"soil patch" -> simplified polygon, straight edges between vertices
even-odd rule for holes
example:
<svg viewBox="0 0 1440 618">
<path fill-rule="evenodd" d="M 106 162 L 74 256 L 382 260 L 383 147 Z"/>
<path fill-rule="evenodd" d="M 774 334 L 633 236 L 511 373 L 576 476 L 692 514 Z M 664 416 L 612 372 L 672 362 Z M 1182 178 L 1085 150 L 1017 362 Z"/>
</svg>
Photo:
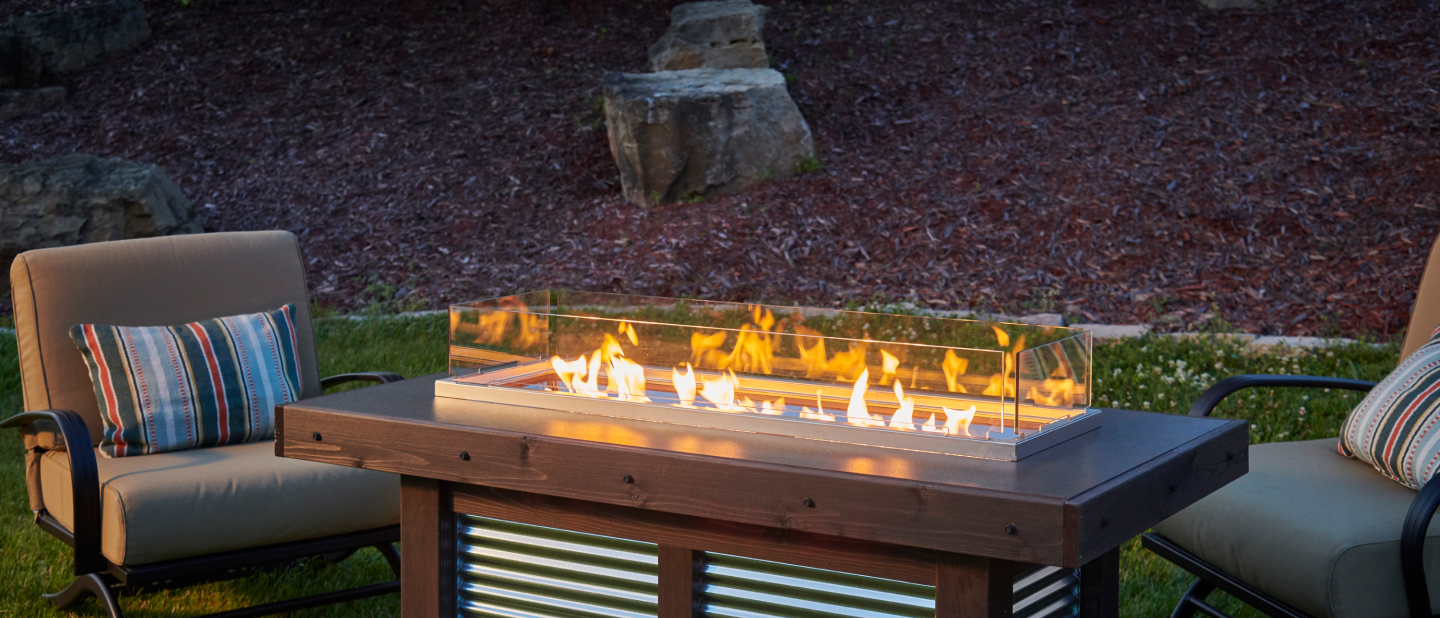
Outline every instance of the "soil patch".
<svg viewBox="0 0 1440 618">
<path fill-rule="evenodd" d="M 709 202 L 642 209 L 622 200 L 597 96 L 604 71 L 646 69 L 648 47 L 666 28 L 669 2 L 599 1 L 194 0 L 151 0 L 152 39 L 133 54 L 74 77 L 64 106 L 0 127 L 0 162 L 18 162 L 81 152 L 157 163 L 206 214 L 212 231 L 283 228 L 300 235 L 316 300 L 343 310 L 380 302 L 411 309 L 547 286 L 667 295 L 828 305 L 877 300 L 1012 312 L 1060 311 L 1082 320 L 1192 328 L 1218 318 L 1262 334 L 1389 334 L 1403 328 L 1440 216 L 1440 151 L 1435 144 L 1440 98 L 1433 83 L 1440 17 L 1435 3 L 1388 0 L 1283 4 L 1267 11 L 1211 11 L 1187 1 L 773 2 L 765 43 L 813 131 L 823 169 Z M 0 1 L 0 21 L 35 2 Z"/>
</svg>

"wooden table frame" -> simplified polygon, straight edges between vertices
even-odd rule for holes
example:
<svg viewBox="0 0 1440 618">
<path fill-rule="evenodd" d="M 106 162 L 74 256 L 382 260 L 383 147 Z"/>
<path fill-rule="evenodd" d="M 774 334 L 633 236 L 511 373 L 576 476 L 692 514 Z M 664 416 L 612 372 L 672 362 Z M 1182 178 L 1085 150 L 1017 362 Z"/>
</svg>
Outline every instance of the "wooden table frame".
<svg viewBox="0 0 1440 618">
<path fill-rule="evenodd" d="M 413 548 L 404 555 L 402 585 L 402 613 L 403 617 L 455 616 L 455 588 L 444 583 L 456 581 L 456 515 L 460 513 L 658 544 L 659 550 L 659 618 L 690 618 L 697 614 L 697 562 L 701 551 L 714 551 L 760 559 L 909 582 L 936 587 L 936 617 L 1010 616 L 1014 575 L 1025 565 L 1013 561 L 861 541 L 683 515 L 661 514 L 641 509 L 446 482 L 406 475 L 402 479 L 402 547 Z M 1114 548 L 1082 567 L 1082 617 L 1118 617 L 1119 548 Z"/>
<path fill-rule="evenodd" d="M 874 447 L 799 444 L 808 441 L 609 419 L 588 421 L 628 427 L 628 433 L 652 441 L 668 431 L 740 441 L 756 459 L 739 459 L 559 436 L 544 423 L 578 416 L 558 411 L 511 409 L 473 402 L 433 398 L 430 380 L 419 379 L 288 404 L 277 409 L 277 455 L 402 474 L 402 605 L 405 618 L 455 615 L 456 512 L 659 544 L 660 574 L 659 605 L 662 618 L 694 615 L 696 552 L 711 551 L 936 586 L 936 616 L 1009 616 L 1014 573 L 1028 563 L 1081 569 L 1082 616 L 1118 616 L 1120 544 L 1246 472 L 1248 427 L 1243 421 L 1112 411 L 1106 428 L 1016 463 L 911 453 L 888 454 L 917 462 L 908 479 L 846 472 L 830 464 L 832 454 L 875 453 Z M 806 466 L 774 462 L 806 448 L 815 451 Z"/>
</svg>

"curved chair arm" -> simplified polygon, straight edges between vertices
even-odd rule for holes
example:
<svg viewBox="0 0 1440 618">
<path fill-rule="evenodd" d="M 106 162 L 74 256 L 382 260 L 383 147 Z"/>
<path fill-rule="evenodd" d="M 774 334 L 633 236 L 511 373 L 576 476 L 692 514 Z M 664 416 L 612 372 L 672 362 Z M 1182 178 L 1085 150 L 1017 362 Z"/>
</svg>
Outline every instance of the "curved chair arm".
<svg viewBox="0 0 1440 618">
<path fill-rule="evenodd" d="M 1412 618 L 1432 618 L 1430 598 L 1424 570 L 1423 550 L 1428 528 L 1440 502 L 1440 476 L 1435 476 L 1424 485 L 1410 506 L 1405 520 L 1401 538 L 1401 567 L 1408 605 Z"/>
<path fill-rule="evenodd" d="M 100 512 L 100 491 L 94 451 L 86 424 L 78 414 L 67 410 L 42 410 L 21 413 L 0 422 L 0 428 L 20 428 L 38 421 L 50 421 L 58 427 L 65 444 L 70 466 L 73 510 L 72 535 L 75 574 L 79 576 L 103 571 L 107 568 L 100 550 L 101 521 Z"/>
<path fill-rule="evenodd" d="M 1226 396 L 1243 389 L 1257 387 L 1282 387 L 1333 388 L 1360 391 L 1369 391 L 1375 387 L 1377 383 L 1359 380 L 1321 376 L 1245 374 L 1224 379 L 1208 388 L 1191 407 L 1188 415 L 1196 417 L 1209 416 Z"/>
<path fill-rule="evenodd" d="M 390 372 L 367 372 L 359 373 L 339 374 L 321 379 L 321 389 L 327 389 L 345 383 L 358 381 L 385 384 L 404 380 L 403 376 Z"/>
</svg>

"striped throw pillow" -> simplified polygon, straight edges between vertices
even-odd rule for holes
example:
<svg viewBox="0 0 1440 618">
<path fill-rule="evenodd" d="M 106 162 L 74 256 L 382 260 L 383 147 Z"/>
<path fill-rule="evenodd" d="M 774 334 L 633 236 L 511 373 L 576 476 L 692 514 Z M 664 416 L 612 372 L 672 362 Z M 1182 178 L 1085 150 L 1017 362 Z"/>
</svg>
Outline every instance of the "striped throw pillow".
<svg viewBox="0 0 1440 618">
<path fill-rule="evenodd" d="M 1427 344 L 1414 352 L 1372 390 L 1348 416 L 1343 425 L 1339 447 L 1340 454 L 1370 463 L 1385 476 L 1418 490 L 1434 475 L 1440 463 L 1440 388 L 1440 329 L 1436 329 Z"/>
<path fill-rule="evenodd" d="M 84 324 L 73 326 L 70 335 L 87 362 L 104 424 L 101 451 L 107 457 L 124 457 L 272 439 L 274 434 L 273 407 L 296 400 L 301 389 L 293 314 L 293 304 L 272 311 L 204 320 L 178 326 L 137 327 Z"/>
</svg>

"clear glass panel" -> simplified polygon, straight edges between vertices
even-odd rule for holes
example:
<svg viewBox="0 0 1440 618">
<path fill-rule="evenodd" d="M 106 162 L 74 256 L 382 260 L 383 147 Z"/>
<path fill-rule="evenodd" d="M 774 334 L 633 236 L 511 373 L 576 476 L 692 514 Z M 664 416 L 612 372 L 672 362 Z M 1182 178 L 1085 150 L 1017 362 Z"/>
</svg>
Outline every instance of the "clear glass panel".
<svg viewBox="0 0 1440 618">
<path fill-rule="evenodd" d="M 1017 441 L 1051 421 L 1069 417 L 1051 408 L 1084 409 L 1089 393 L 1089 334 L 1080 330 L 940 318 L 578 292 L 538 292 L 453 306 L 451 312 L 450 374 L 460 383 L 524 391 L 545 399 L 526 404 L 583 412 L 697 423 L 695 413 L 759 418 L 755 430 L 833 439 L 834 430 L 785 429 L 775 421 L 880 432 L 967 439 Z M 1054 359 L 1068 359 L 1064 377 L 1084 384 L 1064 392 L 1064 406 L 1050 405 L 1063 397 L 1052 382 L 1035 378 L 1056 372 Z M 671 409 L 671 418 L 655 412 L 637 413 L 633 405 Z M 1042 393 L 1016 409 L 1016 394 Z M 712 425 L 707 426 L 738 428 L 734 420 Z"/>
<path fill-rule="evenodd" d="M 1092 336 L 1087 330 L 1063 339 L 1016 353 L 1016 380 L 1020 414 L 1019 425 L 1022 431 L 1030 425 L 1042 426 L 1056 420 L 1083 413 L 1091 402 L 1091 380 Z"/>
</svg>

